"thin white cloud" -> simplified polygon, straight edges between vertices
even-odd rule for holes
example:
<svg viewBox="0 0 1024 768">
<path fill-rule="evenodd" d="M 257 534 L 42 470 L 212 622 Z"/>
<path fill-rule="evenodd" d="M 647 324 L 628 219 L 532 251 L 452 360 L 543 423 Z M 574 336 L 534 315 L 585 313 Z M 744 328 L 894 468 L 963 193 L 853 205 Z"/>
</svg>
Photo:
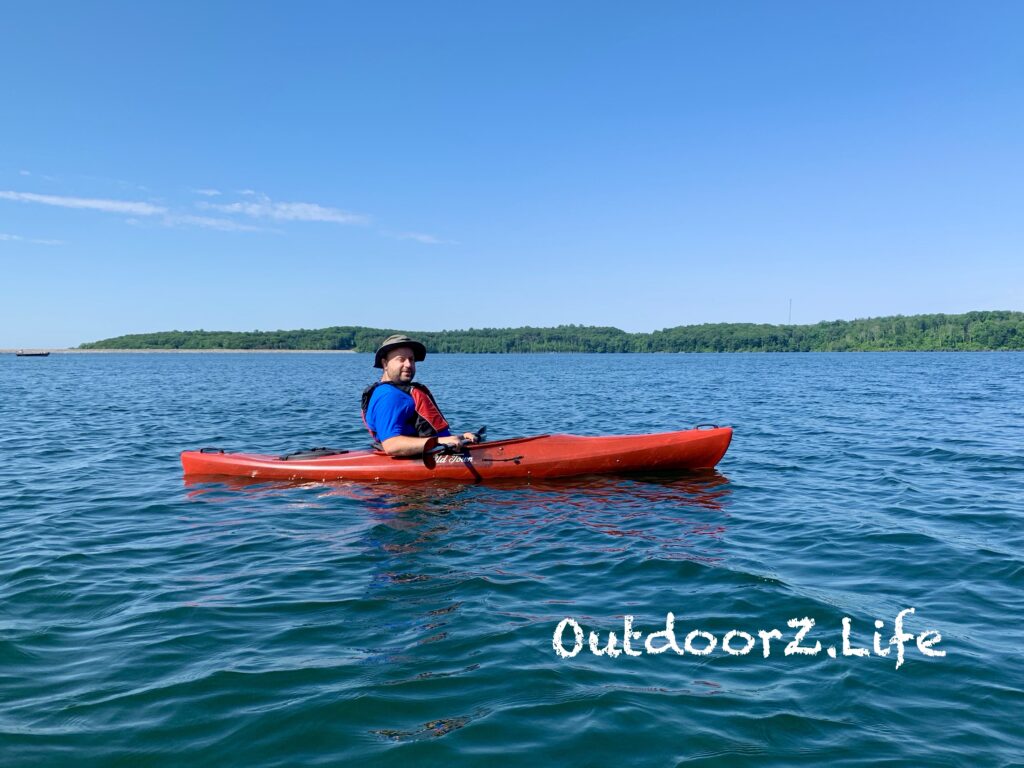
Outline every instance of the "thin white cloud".
<svg viewBox="0 0 1024 768">
<path fill-rule="evenodd" d="M 51 246 L 63 245 L 65 241 L 50 239 L 45 239 L 29 238 L 12 234 L 0 233 L 0 241 L 15 242 L 23 242 L 33 244 Z"/>
<path fill-rule="evenodd" d="M 184 214 L 168 214 L 163 218 L 163 223 L 168 226 L 196 226 L 201 228 L 225 231 L 238 231 L 255 232 L 272 231 L 262 227 L 243 224 L 229 219 L 214 217 L 200 216 Z"/>
<path fill-rule="evenodd" d="M 322 222 L 349 225 L 366 225 L 372 220 L 369 216 L 333 207 L 307 202 L 281 202 L 270 199 L 267 195 L 250 190 L 243 190 L 237 193 L 249 198 L 241 201 L 217 203 L 205 200 L 194 202 L 199 210 L 229 215 L 197 215 L 178 211 L 160 201 L 151 202 L 45 194 L 12 190 L 0 190 L 0 200 L 127 215 L 125 221 L 130 225 L 140 225 L 143 219 L 159 217 L 158 223 L 168 227 L 196 227 L 220 231 L 281 233 L 279 229 L 243 223 L 232 217 L 241 216 L 266 222 Z M 445 240 L 428 234 L 413 232 L 385 233 L 389 236 L 432 245 L 454 244 L 455 241 Z M 209 188 L 194 188 L 191 192 L 212 199 L 222 194 L 220 190 Z M 54 245 L 62 242 L 20 238 L 25 242 Z M 1 239 L 9 241 L 21 236 L 9 235 Z M 26 170 L 20 173 L 26 176 L 35 176 Z"/>
<path fill-rule="evenodd" d="M 48 205 L 76 209 L 98 210 L 104 212 L 148 216 L 168 213 L 166 208 L 143 202 L 126 201 L 96 198 L 83 198 L 0 190 L 0 199 Z"/>
<path fill-rule="evenodd" d="M 19 173 L 22 176 L 31 176 L 31 172 L 27 170 L 20 170 Z"/>
<path fill-rule="evenodd" d="M 344 224 L 366 224 L 369 220 L 368 216 L 313 203 L 297 202 L 275 202 L 264 195 L 254 202 L 216 203 L 198 202 L 197 207 L 206 210 L 214 210 L 222 213 L 246 215 L 250 217 L 286 221 L 326 222 Z"/>
<path fill-rule="evenodd" d="M 457 245 L 458 241 L 439 238 L 430 234 L 413 232 L 402 232 L 398 233 L 391 233 L 390 236 L 402 240 L 410 240 L 424 244 L 431 245 Z"/>
</svg>

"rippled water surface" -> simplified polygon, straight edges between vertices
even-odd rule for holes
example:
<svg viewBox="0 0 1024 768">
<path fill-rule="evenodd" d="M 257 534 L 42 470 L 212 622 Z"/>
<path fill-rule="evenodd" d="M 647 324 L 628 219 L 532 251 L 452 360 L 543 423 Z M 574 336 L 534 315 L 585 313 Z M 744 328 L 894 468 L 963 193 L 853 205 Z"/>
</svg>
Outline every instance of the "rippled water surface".
<svg viewBox="0 0 1024 768">
<path fill-rule="evenodd" d="M 0 691 L 0 764 L 11 765 L 476 765 L 933 765 L 1005 765 L 1024 760 L 1024 460 L 1024 353 L 925 354 L 432 356 L 419 368 L 452 422 L 467 430 L 486 423 L 491 439 L 535 432 L 622 433 L 670 430 L 708 421 L 735 426 L 733 445 L 715 472 L 674 477 L 594 478 L 498 486 L 184 483 L 177 453 L 203 446 L 278 452 L 317 445 L 364 444 L 357 397 L 374 374 L 367 355 L 209 354 L 56 354 L 47 359 L 0 358 Z M 625 615 L 633 616 L 640 656 L 596 656 L 586 644 L 572 659 L 556 656 L 551 635 L 569 617 L 604 647 L 612 630 L 621 645 Z M 879 649 L 888 649 L 896 615 L 906 608 L 906 633 L 940 632 L 942 657 L 927 657 L 908 639 L 903 664 L 871 650 L 875 619 L 883 622 Z M 664 628 L 670 611 L 682 653 L 647 654 L 643 638 Z M 817 655 L 783 653 L 796 632 L 786 621 L 804 616 L 817 622 L 801 645 L 822 644 Z M 750 634 L 755 646 L 746 656 L 723 653 L 721 641 L 733 629 Z M 709 655 L 687 653 L 683 640 L 695 629 L 709 634 L 717 645 Z M 843 617 L 851 619 L 851 643 L 868 656 L 842 655 Z M 764 657 L 758 630 L 783 632 Z M 570 653 L 576 640 L 570 623 L 561 640 Z M 693 636 L 690 649 L 703 650 L 709 638 Z"/>
</svg>

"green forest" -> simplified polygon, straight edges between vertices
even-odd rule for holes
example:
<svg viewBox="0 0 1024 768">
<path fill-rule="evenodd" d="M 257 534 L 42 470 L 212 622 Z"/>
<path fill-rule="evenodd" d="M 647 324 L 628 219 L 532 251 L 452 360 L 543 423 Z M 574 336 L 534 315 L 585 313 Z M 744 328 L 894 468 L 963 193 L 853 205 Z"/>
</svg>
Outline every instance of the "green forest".
<svg viewBox="0 0 1024 768">
<path fill-rule="evenodd" d="M 284 350 L 347 350 L 372 353 L 386 336 L 403 331 L 424 342 L 431 352 L 492 353 L 577 352 L 602 353 L 631 352 L 752 352 L 1024 350 L 1024 312 L 981 311 L 955 315 L 937 314 L 831 321 L 808 325 L 784 325 L 725 323 L 680 326 L 647 333 L 628 333 L 617 328 L 569 325 L 547 328 L 472 329 L 431 332 L 344 326 L 316 329 L 241 332 L 227 331 L 172 331 L 127 335 L 80 345 L 79 349 Z"/>
</svg>

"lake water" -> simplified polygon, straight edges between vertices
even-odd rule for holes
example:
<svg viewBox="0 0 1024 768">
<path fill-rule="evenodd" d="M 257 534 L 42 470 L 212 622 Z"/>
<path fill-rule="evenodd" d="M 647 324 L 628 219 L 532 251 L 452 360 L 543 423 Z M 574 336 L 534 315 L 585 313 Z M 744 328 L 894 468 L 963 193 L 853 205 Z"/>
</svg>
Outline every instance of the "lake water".
<svg viewBox="0 0 1024 768">
<path fill-rule="evenodd" d="M 704 421 L 735 426 L 733 445 L 715 472 L 675 477 L 589 478 L 504 486 L 186 483 L 181 476 L 178 452 L 208 446 L 276 452 L 312 446 L 357 446 L 366 442 L 357 407 L 360 390 L 375 377 L 368 354 L 55 354 L 45 359 L 0 359 L 0 765 L 1007 765 L 1024 761 L 1024 353 L 432 356 L 419 366 L 450 420 L 462 430 L 487 424 L 491 439 L 535 432 L 630 433 L 679 429 Z M 553 631 L 565 618 L 599 634 L 600 649 L 613 629 L 621 646 L 624 616 L 643 634 L 631 643 L 642 655 L 597 656 L 586 645 L 570 659 L 553 650 Z M 653 654 L 643 644 L 672 611 L 681 654 Z M 906 634 L 925 633 L 927 655 L 908 639 L 897 669 L 894 620 L 903 609 Z M 789 619 L 816 621 L 800 647 L 822 646 L 818 654 L 784 653 L 800 627 L 789 628 Z M 842 655 L 843 617 L 850 618 L 852 648 L 867 648 L 868 656 Z M 567 652 L 576 649 L 572 623 L 561 638 Z M 879 651 L 872 650 L 874 621 L 882 621 Z"/>
</svg>

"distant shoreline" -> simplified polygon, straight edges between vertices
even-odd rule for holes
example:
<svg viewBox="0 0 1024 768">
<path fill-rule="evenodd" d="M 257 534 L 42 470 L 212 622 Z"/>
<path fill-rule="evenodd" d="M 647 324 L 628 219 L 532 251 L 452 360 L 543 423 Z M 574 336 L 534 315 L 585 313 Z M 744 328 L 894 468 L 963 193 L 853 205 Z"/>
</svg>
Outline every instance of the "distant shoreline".
<svg viewBox="0 0 1024 768">
<path fill-rule="evenodd" d="M 628 354 L 651 355 L 663 354 L 674 355 L 732 354 L 832 354 L 901 353 L 1019 353 L 1024 351 L 1015 349 L 891 349 L 877 350 L 804 350 L 772 351 L 760 350 L 696 351 L 604 352 L 574 351 L 559 352 L 551 351 L 517 352 L 432 352 L 432 356 L 452 354 L 490 355 L 494 354 L 525 355 L 575 354 L 600 355 L 611 355 Z M 18 351 L 45 352 L 58 355 L 167 354 L 329 354 L 373 354 L 354 350 L 300 350 L 278 349 L 90 349 L 65 348 L 23 348 L 0 349 L 0 355 L 13 355 Z"/>
<path fill-rule="evenodd" d="M 550 327 L 493 328 L 433 331 L 403 330 L 435 353 L 656 353 L 751 352 L 940 351 L 1024 350 L 1024 312 L 1000 310 L 971 312 L 958 315 L 935 314 L 825 321 L 811 325 L 782 325 L 739 323 L 710 323 L 669 328 L 647 333 L 631 333 L 612 327 L 565 325 Z M 384 339 L 401 330 L 351 326 L 334 326 L 326 328 L 265 331 L 165 331 L 127 335 L 81 344 L 78 349 L 103 350 L 184 350 L 341 351 L 373 353 Z"/>
</svg>

